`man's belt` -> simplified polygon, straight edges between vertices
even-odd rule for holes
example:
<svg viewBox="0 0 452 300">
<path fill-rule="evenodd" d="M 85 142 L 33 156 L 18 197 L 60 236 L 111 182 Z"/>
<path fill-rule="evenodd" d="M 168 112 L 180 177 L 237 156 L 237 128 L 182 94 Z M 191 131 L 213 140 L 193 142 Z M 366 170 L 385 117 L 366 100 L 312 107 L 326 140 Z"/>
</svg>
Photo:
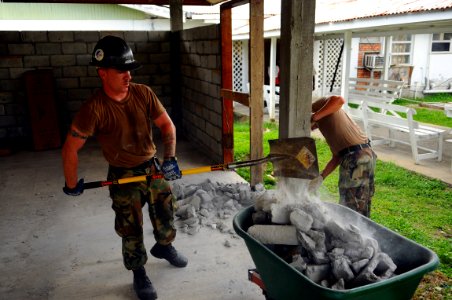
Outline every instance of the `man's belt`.
<svg viewBox="0 0 452 300">
<path fill-rule="evenodd" d="M 125 167 L 118 167 L 110 165 L 110 169 L 114 171 L 117 170 L 117 171 L 132 170 L 136 171 L 145 170 L 146 168 L 153 167 L 158 171 L 160 171 L 160 165 L 159 161 L 157 157 L 152 157 L 152 158 L 144 162 L 139 165 L 132 167 L 129 168 Z"/>
<path fill-rule="evenodd" d="M 365 148 L 370 148 L 371 146 L 369 141 L 368 143 L 355 145 L 345 148 L 338 152 L 338 154 L 341 158 L 342 157 L 350 153 L 352 153 L 361 150 Z"/>
</svg>

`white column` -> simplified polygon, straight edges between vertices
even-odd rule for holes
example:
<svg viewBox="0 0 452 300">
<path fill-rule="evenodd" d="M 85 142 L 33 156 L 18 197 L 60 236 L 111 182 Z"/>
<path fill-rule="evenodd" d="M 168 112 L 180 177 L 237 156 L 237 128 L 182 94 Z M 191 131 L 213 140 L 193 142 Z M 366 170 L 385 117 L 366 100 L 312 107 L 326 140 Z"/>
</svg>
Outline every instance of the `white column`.
<svg viewBox="0 0 452 300">
<path fill-rule="evenodd" d="M 270 120 L 275 120 L 275 88 L 276 60 L 277 44 L 277 40 L 276 36 L 271 38 L 270 59 L 269 73 L 270 83 L 270 91 L 268 107 L 267 106 Z"/>
<path fill-rule="evenodd" d="M 348 99 L 349 81 L 351 53 L 351 48 L 352 32 L 347 30 L 344 34 L 344 46 L 342 62 L 342 66 L 341 87 L 341 96 L 342 96 L 347 100 Z"/>
</svg>

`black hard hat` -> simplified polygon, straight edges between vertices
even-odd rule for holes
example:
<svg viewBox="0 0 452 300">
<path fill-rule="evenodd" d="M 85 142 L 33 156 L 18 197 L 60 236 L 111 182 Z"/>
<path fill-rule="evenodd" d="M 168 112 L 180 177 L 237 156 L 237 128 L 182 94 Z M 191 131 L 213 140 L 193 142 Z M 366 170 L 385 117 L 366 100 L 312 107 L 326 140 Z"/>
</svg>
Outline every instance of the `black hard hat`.
<svg viewBox="0 0 452 300">
<path fill-rule="evenodd" d="M 124 71 L 134 70 L 140 68 L 141 64 L 134 59 L 133 54 L 131 49 L 124 40 L 118 37 L 112 36 L 106 36 L 99 40 L 96 45 L 93 51 L 90 63 L 90 65 L 106 68 L 112 68 Z"/>
</svg>

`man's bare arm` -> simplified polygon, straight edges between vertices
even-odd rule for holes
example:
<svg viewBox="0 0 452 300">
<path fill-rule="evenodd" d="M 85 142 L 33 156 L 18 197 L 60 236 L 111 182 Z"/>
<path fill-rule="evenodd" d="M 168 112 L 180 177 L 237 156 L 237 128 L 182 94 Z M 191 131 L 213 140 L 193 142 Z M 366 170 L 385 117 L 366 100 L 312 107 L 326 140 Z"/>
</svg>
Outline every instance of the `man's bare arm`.
<svg viewBox="0 0 452 300">
<path fill-rule="evenodd" d="M 162 141 L 164 145 L 164 158 L 174 157 L 176 154 L 176 129 L 172 121 L 167 112 L 163 112 L 158 118 L 154 120 L 154 122 L 161 132 L 162 136 Z"/>
<path fill-rule="evenodd" d="M 63 168 L 67 188 L 74 188 L 77 184 L 78 177 L 77 173 L 78 165 L 78 152 L 84 145 L 86 141 L 87 137 L 83 134 L 76 128 L 73 126 L 71 126 L 64 145 L 62 150 Z"/>
</svg>

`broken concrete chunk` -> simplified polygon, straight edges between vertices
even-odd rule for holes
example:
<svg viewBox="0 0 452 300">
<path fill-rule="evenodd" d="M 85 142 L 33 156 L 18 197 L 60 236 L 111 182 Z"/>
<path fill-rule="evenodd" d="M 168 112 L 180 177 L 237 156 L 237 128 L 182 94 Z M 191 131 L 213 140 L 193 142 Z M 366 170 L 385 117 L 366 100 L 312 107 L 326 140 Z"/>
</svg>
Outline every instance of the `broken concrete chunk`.
<svg viewBox="0 0 452 300">
<path fill-rule="evenodd" d="M 347 282 L 351 280 L 355 277 L 354 274 L 349 265 L 349 261 L 343 256 L 333 261 L 331 265 L 333 274 L 337 280 L 343 279 L 346 283 Z"/>
<path fill-rule="evenodd" d="M 368 264 L 369 260 L 370 259 L 363 259 L 352 263 L 352 269 L 355 274 L 357 274 L 361 272 L 362 268 Z"/>
<path fill-rule="evenodd" d="M 298 245 L 297 235 L 297 231 L 295 226 L 287 225 L 254 225 L 248 228 L 248 233 L 253 237 L 259 241 L 264 244 L 290 245 Z"/>
<path fill-rule="evenodd" d="M 287 207 L 288 206 L 283 203 L 273 203 L 271 206 L 271 210 L 272 222 L 276 224 L 289 224 L 290 222 L 290 212 Z"/>
<path fill-rule="evenodd" d="M 308 278 L 317 283 L 319 283 L 326 278 L 327 278 L 330 272 L 330 265 L 328 264 L 325 264 L 321 265 L 307 265 L 306 269 L 305 274 Z"/>
<path fill-rule="evenodd" d="M 314 252 L 316 248 L 316 244 L 315 241 L 302 231 L 298 231 L 297 235 L 299 243 L 309 252 L 307 253 Z"/>
<path fill-rule="evenodd" d="M 311 229 L 311 226 L 313 222 L 313 218 L 310 215 L 299 209 L 294 209 L 290 214 L 289 219 L 290 217 L 290 223 L 295 226 L 299 230 L 305 233 Z"/>
<path fill-rule="evenodd" d="M 374 273 L 378 276 L 388 278 L 387 276 L 392 276 L 397 268 L 392 259 L 386 253 L 381 252 L 379 255 L 380 260 L 376 268 L 375 267 Z"/>
<path fill-rule="evenodd" d="M 342 248 L 333 248 L 328 254 L 329 257 L 332 261 L 344 255 L 345 250 Z"/>
<path fill-rule="evenodd" d="M 343 279 L 339 279 L 336 283 L 331 286 L 332 289 L 337 290 L 344 290 L 345 288 L 345 283 Z"/>
<path fill-rule="evenodd" d="M 316 245 L 315 247 L 316 251 L 325 252 L 327 252 L 325 238 L 326 240 L 326 236 L 324 232 L 323 231 L 309 230 L 306 234 L 314 241 Z"/>
<path fill-rule="evenodd" d="M 294 256 L 292 263 L 290 263 L 290 265 L 299 271 L 303 273 L 306 270 L 307 264 L 304 259 L 304 258 L 299 255 L 295 255 L 297 256 Z"/>
<path fill-rule="evenodd" d="M 314 252 L 309 253 L 309 255 L 313 261 L 314 263 L 319 264 L 325 264 L 330 262 L 330 260 L 326 253 L 324 252 L 316 251 L 312 251 Z"/>
</svg>

